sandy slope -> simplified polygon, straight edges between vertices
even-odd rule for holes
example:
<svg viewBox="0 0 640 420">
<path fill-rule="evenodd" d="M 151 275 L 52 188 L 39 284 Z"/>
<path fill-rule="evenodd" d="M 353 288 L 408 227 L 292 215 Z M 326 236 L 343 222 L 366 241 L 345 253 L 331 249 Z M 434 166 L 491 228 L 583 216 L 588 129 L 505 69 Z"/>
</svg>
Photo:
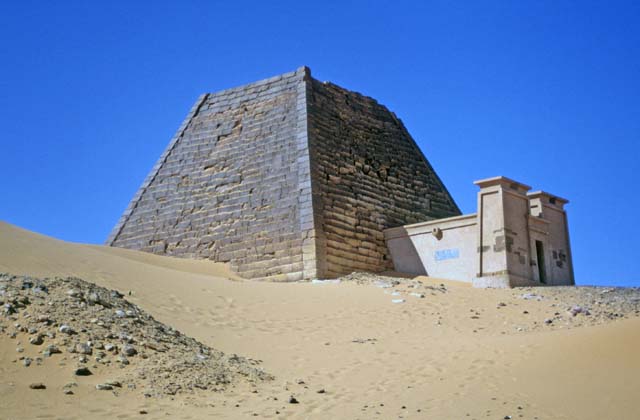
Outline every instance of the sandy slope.
<svg viewBox="0 0 640 420">
<path fill-rule="evenodd" d="M 231 275 L 224 265 L 203 261 L 188 261 L 105 247 L 70 244 L 0 223 L 0 272 L 46 276 L 74 276 L 131 294 L 128 298 L 160 320 L 220 350 L 263 360 L 263 367 L 277 378 L 254 393 L 240 388 L 225 394 L 200 394 L 185 398 L 154 400 L 130 392 L 117 396 L 92 390 L 91 383 L 81 383 L 75 396 L 62 395 L 61 387 L 72 378 L 60 367 L 33 366 L 26 368 L 14 362 L 16 342 L 4 336 L 0 339 L 0 418 L 242 418 L 246 417 L 357 418 L 503 419 L 507 416 L 526 419 L 640 419 L 640 318 L 635 317 L 594 326 L 589 318 L 559 316 L 551 326 L 543 323 L 562 307 L 550 298 L 540 301 L 520 299 L 521 290 L 478 290 L 453 282 L 445 283 L 447 292 L 429 291 L 423 299 L 405 294 L 406 303 L 393 304 L 387 289 L 351 283 L 331 284 L 275 284 L 228 280 Z M 28 384 L 35 381 L 47 382 L 48 390 L 29 391 Z M 423 278 L 424 284 L 440 284 L 438 280 Z M 293 393 L 301 404 L 287 403 Z M 141 408 L 150 414 L 140 415 Z"/>
</svg>

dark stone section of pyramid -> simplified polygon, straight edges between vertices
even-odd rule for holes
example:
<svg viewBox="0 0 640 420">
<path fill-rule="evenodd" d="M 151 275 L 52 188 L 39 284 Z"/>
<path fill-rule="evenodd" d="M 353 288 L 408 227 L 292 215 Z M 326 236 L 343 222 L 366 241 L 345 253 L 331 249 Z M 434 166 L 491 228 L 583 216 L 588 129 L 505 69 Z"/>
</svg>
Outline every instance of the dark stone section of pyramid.
<svg viewBox="0 0 640 420">
<path fill-rule="evenodd" d="M 324 274 L 328 277 L 359 271 L 379 272 L 394 269 L 381 232 L 387 228 L 458 215 L 460 211 L 439 178 L 399 119 L 385 107 L 373 99 L 332 84 L 311 80 L 308 101 L 309 131 L 315 211 L 318 217 L 318 225 L 323 226 L 320 240 Z"/>
</svg>

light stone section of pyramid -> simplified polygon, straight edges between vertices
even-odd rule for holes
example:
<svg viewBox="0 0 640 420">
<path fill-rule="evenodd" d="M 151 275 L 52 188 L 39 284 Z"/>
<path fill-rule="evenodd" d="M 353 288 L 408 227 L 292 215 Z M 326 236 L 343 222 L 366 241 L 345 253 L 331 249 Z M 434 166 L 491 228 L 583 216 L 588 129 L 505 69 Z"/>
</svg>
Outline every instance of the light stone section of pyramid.
<svg viewBox="0 0 640 420">
<path fill-rule="evenodd" d="M 245 278 L 276 281 L 287 281 L 330 277 L 354 271 L 383 271 L 393 267 L 381 232 L 385 228 L 460 214 L 457 206 L 400 121 L 389 111 L 373 99 L 312 79 L 308 68 L 302 67 L 296 71 L 236 88 L 201 96 L 133 199 L 109 237 L 106 244 L 166 255 L 229 262 L 232 269 Z"/>
<path fill-rule="evenodd" d="M 298 148 L 299 133 L 307 131 L 298 117 L 300 105 L 299 87 L 303 85 L 304 69 L 241 87 L 203 96 L 195 106 L 131 204 L 108 242 L 110 245 L 187 258 L 204 258 L 231 263 L 232 269 L 247 278 L 269 277 L 273 280 L 297 280 L 303 278 L 302 235 L 300 227 L 300 212 L 304 207 L 304 194 L 310 195 L 310 185 L 306 192 L 300 192 L 301 176 L 308 178 L 309 170 L 298 160 L 308 155 L 304 147 Z"/>
</svg>

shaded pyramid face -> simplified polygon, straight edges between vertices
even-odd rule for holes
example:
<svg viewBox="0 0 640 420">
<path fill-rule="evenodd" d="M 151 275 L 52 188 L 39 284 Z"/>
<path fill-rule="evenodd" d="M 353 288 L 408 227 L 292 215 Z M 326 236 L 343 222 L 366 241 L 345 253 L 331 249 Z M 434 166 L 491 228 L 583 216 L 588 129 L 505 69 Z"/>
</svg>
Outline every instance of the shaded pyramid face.
<svg viewBox="0 0 640 420">
<path fill-rule="evenodd" d="M 461 214 L 453 200 L 401 122 L 386 108 L 370 98 L 312 78 L 307 67 L 297 71 L 236 88 L 201 96 L 116 225 L 107 241 L 108 245 L 180 257 L 207 259 L 230 263 L 232 269 L 244 278 L 289 281 L 313 278 L 328 278 L 357 271 L 379 272 L 393 269 L 381 230 L 390 227 Z"/>
</svg>

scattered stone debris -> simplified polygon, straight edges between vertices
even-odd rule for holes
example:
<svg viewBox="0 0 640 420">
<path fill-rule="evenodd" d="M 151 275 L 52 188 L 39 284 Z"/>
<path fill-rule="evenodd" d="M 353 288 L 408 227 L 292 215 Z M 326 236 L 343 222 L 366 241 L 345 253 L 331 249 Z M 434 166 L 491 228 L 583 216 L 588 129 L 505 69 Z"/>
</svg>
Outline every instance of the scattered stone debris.
<svg viewBox="0 0 640 420">
<path fill-rule="evenodd" d="M 77 343 L 75 346 L 75 353 L 86 355 L 91 355 L 93 351 L 91 345 L 88 343 Z"/>
<path fill-rule="evenodd" d="M 512 329 L 518 332 L 527 332 L 542 328 L 550 329 L 571 328 L 587 325 L 594 325 L 628 317 L 640 317 L 640 288 L 618 287 L 557 286 L 553 287 L 525 287 L 500 290 L 505 296 L 526 301 L 521 303 L 497 300 L 497 309 L 522 305 L 522 315 L 543 313 L 542 318 L 535 316 L 517 320 Z M 428 298 L 451 292 L 444 284 L 434 285 L 413 278 L 393 277 L 361 272 L 355 272 L 337 279 L 341 282 L 351 282 L 360 285 L 370 285 L 384 289 L 384 293 L 396 297 L 390 302 L 400 304 L 407 302 L 407 297 Z M 476 313 L 469 317 L 475 320 L 481 319 L 480 314 Z M 434 324 L 442 326 L 442 319 L 439 315 Z M 559 311 L 560 308 L 566 308 L 566 312 Z"/>
<path fill-rule="evenodd" d="M 39 345 L 43 344 L 44 340 L 43 339 L 43 335 L 39 334 L 34 337 L 32 337 L 29 339 L 29 343 L 33 345 Z"/>
<path fill-rule="evenodd" d="M 377 343 L 377 339 L 375 338 L 367 338 L 365 339 L 361 338 L 357 338 L 351 341 L 354 343 L 358 343 L 361 344 L 368 343 L 375 344 L 376 341 Z"/>
<path fill-rule="evenodd" d="M 539 301 L 541 305 L 545 304 L 554 309 L 551 323 L 568 328 L 583 325 L 595 325 L 623 318 L 640 316 L 640 288 L 634 287 L 604 287 L 582 286 L 558 286 L 554 287 L 533 287 L 514 289 L 513 294 L 519 294 L 522 299 Z M 562 315 L 556 308 L 566 308 L 566 314 Z M 531 311 L 523 311 L 527 315 Z"/>
<path fill-rule="evenodd" d="M 568 309 L 572 316 L 575 316 L 579 314 L 590 315 L 590 311 L 586 308 L 581 307 L 581 306 L 576 305 Z"/>
<path fill-rule="evenodd" d="M 137 351 L 134 346 L 128 344 L 124 346 L 122 350 L 122 354 L 125 356 L 133 356 L 137 354 Z"/>
<path fill-rule="evenodd" d="M 340 279 L 325 280 L 315 279 L 310 283 L 315 284 L 323 285 L 328 284 L 338 284 L 341 282 Z"/>
<path fill-rule="evenodd" d="M 31 383 L 29 386 L 30 389 L 39 390 L 41 390 L 46 389 L 46 385 L 42 383 Z"/>
<path fill-rule="evenodd" d="M 114 380 L 110 380 L 105 382 L 106 385 L 111 385 L 109 386 L 120 388 L 122 387 L 122 383 L 120 381 Z"/>
<path fill-rule="evenodd" d="M 202 390 L 220 391 L 240 379 L 255 383 L 273 378 L 257 367 L 259 362 L 232 354 L 226 354 L 205 345 L 154 319 L 137 306 L 124 299 L 121 293 L 103 288 L 76 278 L 43 279 L 5 274 L 0 275 L 0 332 L 12 338 L 27 341 L 34 346 L 43 346 L 41 358 L 35 358 L 37 363 L 53 363 L 68 359 L 78 364 L 69 371 L 79 377 L 93 375 L 93 369 L 117 372 L 118 379 L 96 385 L 97 390 L 113 390 L 126 384 L 127 389 L 136 389 L 135 384 L 143 384 L 143 395 L 158 397 Z M 30 358 L 21 358 L 26 367 L 34 361 Z M 64 386 L 65 394 L 72 395 L 71 386 Z M 64 360 L 55 356 L 62 353 Z M 82 366 L 90 362 L 92 367 Z"/>
<path fill-rule="evenodd" d="M 299 401 L 292 395 L 291 395 L 288 402 L 291 404 L 299 404 Z"/>
<path fill-rule="evenodd" d="M 92 375 L 92 373 L 90 369 L 86 367 L 80 367 L 75 370 L 74 375 L 79 376 L 88 376 Z"/>
<path fill-rule="evenodd" d="M 58 354 L 62 353 L 60 349 L 56 346 L 52 344 L 51 344 L 47 346 L 43 353 L 45 357 L 50 357 L 54 354 Z"/>
<path fill-rule="evenodd" d="M 59 332 L 64 333 L 70 335 L 74 334 L 75 332 L 70 326 L 62 324 L 59 328 Z"/>
<path fill-rule="evenodd" d="M 358 272 L 354 272 L 350 274 L 339 278 L 340 282 L 354 282 L 360 285 L 368 285 L 370 284 L 384 289 L 393 288 L 400 286 L 412 289 L 418 295 L 424 295 L 426 291 L 445 293 L 448 291 L 444 284 L 440 284 L 436 286 L 426 284 L 418 280 L 411 278 L 392 277 L 379 275 L 370 273 Z"/>
</svg>

